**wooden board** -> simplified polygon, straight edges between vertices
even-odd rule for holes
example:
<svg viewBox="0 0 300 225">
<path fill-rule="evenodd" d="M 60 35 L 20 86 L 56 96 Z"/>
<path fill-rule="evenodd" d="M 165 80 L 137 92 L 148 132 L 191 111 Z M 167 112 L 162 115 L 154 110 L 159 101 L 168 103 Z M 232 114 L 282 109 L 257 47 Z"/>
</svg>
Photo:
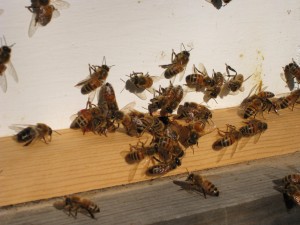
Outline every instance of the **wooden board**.
<svg viewBox="0 0 300 225">
<path fill-rule="evenodd" d="M 121 132 L 110 134 L 106 137 L 88 133 L 84 135 L 80 131 L 68 130 L 60 130 L 61 136 L 54 134 L 52 142 L 47 145 L 42 142 L 37 142 L 27 148 L 14 142 L 10 137 L 0 138 L 0 168 L 1 172 L 0 177 L 0 206 L 8 205 L 48 198 L 124 184 L 128 184 L 128 176 L 132 166 L 127 165 L 119 152 L 129 150 L 129 144 L 137 143 L 137 138 L 129 137 Z M 190 171 L 222 166 L 261 158 L 290 153 L 299 150 L 299 140 L 295 137 L 299 135 L 300 120 L 299 109 L 282 111 L 279 116 L 273 113 L 265 115 L 269 128 L 261 137 L 257 144 L 253 144 L 253 139 L 248 142 L 242 149 L 238 149 L 232 157 L 232 147 L 230 147 L 220 152 L 213 151 L 211 146 L 218 136 L 216 131 L 201 138 L 199 142 L 199 148 L 194 148 L 194 153 L 188 148 L 181 167 L 167 175 L 172 175 Z M 213 119 L 218 128 L 225 129 L 225 124 L 229 123 L 238 127 L 242 125 L 242 119 L 237 116 L 236 108 L 217 110 L 213 111 Z M 132 182 L 136 182 L 148 179 L 143 173 L 143 167 L 142 162 Z"/>
<path fill-rule="evenodd" d="M 105 225 L 132 224 L 155 224 L 159 225 L 172 224 L 185 224 L 189 225 L 196 224 L 206 225 L 225 224 L 235 225 L 276 224 L 298 225 L 300 220 L 299 207 L 296 207 L 289 212 L 286 210 L 282 195 L 273 188 L 274 184 L 272 180 L 281 178 L 299 168 L 300 152 L 274 157 L 253 161 L 199 172 L 217 186 L 220 192 L 219 197 L 207 196 L 206 200 L 201 194 L 182 190 L 171 181 L 176 180 L 184 181 L 188 173 L 150 181 L 141 182 L 124 186 L 119 186 L 90 192 L 80 193 L 81 197 L 89 199 L 96 203 L 100 208 L 100 213 L 95 214 L 96 220 L 91 219 L 84 210 L 79 212 L 76 219 L 71 216 L 69 217 L 65 211 L 54 208 L 53 204 L 60 202 L 64 198 L 57 198 L 41 201 L 21 204 L 17 206 L 0 208 L 0 225 L 43 225 L 62 224 L 66 225 L 93 224 Z"/>
</svg>

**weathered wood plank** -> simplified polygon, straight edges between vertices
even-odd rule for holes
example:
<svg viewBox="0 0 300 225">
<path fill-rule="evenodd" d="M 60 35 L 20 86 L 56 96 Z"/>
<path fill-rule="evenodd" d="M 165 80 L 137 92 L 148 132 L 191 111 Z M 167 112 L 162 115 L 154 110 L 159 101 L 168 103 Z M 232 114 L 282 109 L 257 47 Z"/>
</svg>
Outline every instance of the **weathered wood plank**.
<svg viewBox="0 0 300 225">
<path fill-rule="evenodd" d="M 56 209 L 51 205 L 62 198 L 57 198 L 34 203 L 27 203 L 11 207 L 1 207 L 0 212 L 0 224 L 4 225 L 39 224 L 37 225 L 63 224 L 67 225 L 86 224 L 187 224 L 203 224 L 207 225 L 214 224 L 282 224 L 299 224 L 300 220 L 299 208 L 294 208 L 290 213 L 286 212 L 282 196 L 274 190 L 272 180 L 280 178 L 292 172 L 290 166 L 299 169 L 300 152 L 264 159 L 200 172 L 216 185 L 220 191 L 220 196 L 204 199 L 201 195 L 180 190 L 179 186 L 173 184 L 172 180 L 184 180 L 187 173 L 166 178 L 161 178 L 156 180 L 104 189 L 80 194 L 82 197 L 91 199 L 99 205 L 101 209 L 95 220 L 79 212 L 77 219 L 68 216 L 62 211 Z"/>
<path fill-rule="evenodd" d="M 10 137 L 0 138 L 0 168 L 1 172 L 0 177 L 0 206 L 50 198 L 63 195 L 124 184 L 128 184 L 128 177 L 131 166 L 127 165 L 119 152 L 129 149 L 129 145 L 137 142 L 136 138 L 129 137 L 120 132 L 110 134 L 106 137 L 87 133 L 83 136 L 81 132 L 67 129 L 59 131 L 62 135 L 54 135 L 53 140 L 48 146 L 40 141 L 29 147 L 24 147 L 16 143 Z M 181 167 L 169 174 L 172 175 L 185 172 L 186 168 L 190 171 L 216 167 L 262 158 L 294 152 L 299 150 L 299 144 L 295 136 L 299 133 L 300 121 L 299 108 L 293 111 L 283 110 L 280 116 L 273 114 L 265 115 L 269 128 L 261 137 L 257 144 L 253 144 L 253 139 L 248 142 L 242 149 L 238 149 L 231 158 L 232 148 L 228 148 L 219 152 L 212 151 L 211 145 L 217 138 L 216 131 L 201 138 L 199 142 L 199 148 L 195 148 L 194 155 L 189 148 Z M 217 110 L 213 111 L 213 120 L 218 127 L 224 130 L 227 123 L 242 127 L 241 118 L 237 117 L 236 108 L 229 109 Z M 140 165 L 132 182 L 142 181 L 150 178 L 142 175 L 144 165 Z M 240 141 L 239 146 L 245 145 Z"/>
</svg>

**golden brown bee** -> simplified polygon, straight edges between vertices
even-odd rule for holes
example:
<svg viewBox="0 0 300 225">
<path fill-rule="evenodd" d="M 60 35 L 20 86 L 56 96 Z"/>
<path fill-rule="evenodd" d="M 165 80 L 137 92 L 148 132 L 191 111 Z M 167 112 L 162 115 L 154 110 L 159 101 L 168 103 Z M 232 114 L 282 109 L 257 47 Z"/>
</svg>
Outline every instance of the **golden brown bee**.
<svg viewBox="0 0 300 225">
<path fill-rule="evenodd" d="M 116 96 L 113 88 L 111 84 L 109 83 L 104 84 L 106 85 L 101 86 L 101 88 L 99 92 L 98 103 L 98 107 L 101 108 L 106 106 L 104 105 L 107 105 L 108 111 L 106 116 L 109 120 L 113 120 L 115 119 L 115 115 L 119 110 L 118 104 L 116 100 Z"/>
<path fill-rule="evenodd" d="M 3 39 L 5 43 L 5 45 L 2 45 L 2 39 L 1 39 L 0 58 L 0 84 L 3 91 L 5 92 L 7 91 L 7 87 L 6 72 L 8 72 L 13 78 L 17 83 L 18 81 L 18 77 L 16 72 L 10 59 L 11 57 L 11 48 L 15 45 L 13 44 L 9 46 L 8 46 L 6 42 L 5 37 L 3 37 Z"/>
<path fill-rule="evenodd" d="M 212 86 L 214 82 L 213 82 L 212 78 L 209 77 L 205 68 L 203 64 L 200 64 L 201 71 L 194 66 L 194 73 L 186 76 L 186 86 L 190 88 L 194 89 L 197 91 L 202 91 L 206 88 Z"/>
<path fill-rule="evenodd" d="M 85 79 L 81 81 L 77 84 L 74 86 L 79 87 L 81 87 L 81 93 L 85 95 L 85 94 L 89 94 L 89 101 L 92 102 L 94 98 L 96 89 L 100 87 L 104 84 L 106 79 L 108 76 L 109 71 L 111 67 L 107 66 L 106 63 L 105 57 L 104 56 L 102 66 L 89 65 L 89 69 L 90 75 Z"/>
<path fill-rule="evenodd" d="M 210 110 L 205 106 L 194 102 L 186 102 L 182 105 L 179 105 L 177 112 L 177 116 L 174 117 L 177 119 L 183 119 L 188 123 L 192 121 L 196 121 L 200 120 L 200 121 L 204 120 L 207 121 L 212 118 L 212 114 Z"/>
<path fill-rule="evenodd" d="M 165 129 L 165 125 L 163 121 L 161 121 L 159 117 L 148 115 L 150 114 L 145 114 L 145 116 L 144 117 L 140 119 L 143 125 L 144 125 L 143 130 L 143 132 L 146 131 L 153 135 L 163 135 Z"/>
<path fill-rule="evenodd" d="M 78 210 L 84 210 L 88 212 L 93 219 L 95 218 L 94 214 L 100 212 L 100 209 L 98 205 L 91 201 L 92 200 L 82 198 L 76 195 L 72 195 L 74 196 L 65 196 L 65 200 L 64 201 L 65 205 L 65 209 L 69 211 L 69 217 L 72 213 L 72 211 L 75 211 L 75 217 L 76 219 L 77 215 Z"/>
<path fill-rule="evenodd" d="M 256 135 L 259 134 L 258 139 L 254 141 L 257 142 L 259 138 L 262 133 L 267 130 L 268 126 L 267 123 L 263 122 L 259 120 L 253 119 L 252 119 L 244 123 L 248 124 L 244 126 L 239 129 L 239 130 L 243 137 L 251 137 Z"/>
<path fill-rule="evenodd" d="M 277 110 L 286 108 L 291 107 L 291 110 L 293 110 L 294 106 L 298 101 L 300 97 L 300 89 L 298 89 L 296 90 L 291 92 L 288 96 L 284 97 L 281 97 L 277 99 L 273 102 L 274 104 L 275 109 Z"/>
<path fill-rule="evenodd" d="M 43 123 L 38 123 L 35 125 L 28 125 L 25 129 L 24 126 L 14 125 L 10 126 L 10 128 L 18 132 L 14 137 L 15 140 L 20 143 L 25 143 L 24 146 L 27 146 L 33 142 L 39 139 L 41 139 L 47 144 L 49 143 L 47 142 L 51 142 L 52 136 L 52 129 L 47 125 Z M 45 139 L 47 138 L 48 140 Z"/>
<path fill-rule="evenodd" d="M 192 183 L 195 187 L 197 189 L 203 193 L 205 198 L 207 194 L 213 196 L 219 196 L 219 192 L 216 186 L 212 183 L 206 179 L 201 176 L 201 175 L 193 173 L 190 173 L 187 178 L 186 181 L 188 181 Z"/>
<path fill-rule="evenodd" d="M 292 63 L 290 63 L 284 67 L 283 66 L 284 74 L 284 79 L 288 86 L 290 90 L 293 90 L 294 88 L 294 79 L 296 79 L 296 81 L 299 85 L 300 81 L 300 68 L 298 64 L 292 58 Z"/>
<path fill-rule="evenodd" d="M 222 73 L 221 72 L 217 72 L 213 71 L 212 84 L 210 87 L 207 87 L 204 93 L 204 97 L 203 98 L 205 102 L 207 102 L 211 99 L 213 98 L 213 99 L 217 98 L 220 93 L 221 93 L 222 87 L 224 83 L 224 77 Z"/>
<path fill-rule="evenodd" d="M 144 143 L 140 141 L 134 146 L 130 145 L 130 152 L 128 152 L 125 156 L 125 161 L 129 164 L 138 163 L 143 160 L 147 157 L 153 157 L 158 151 L 158 145 L 156 144 L 145 146 L 145 143 Z"/>
<path fill-rule="evenodd" d="M 161 77 L 151 76 L 147 73 L 145 76 L 142 72 L 134 72 L 128 77 L 130 77 L 125 83 L 125 89 L 132 93 L 133 93 L 139 97 L 140 99 L 145 100 L 146 98 L 145 90 L 147 90 L 151 93 L 154 94 L 155 91 L 153 87 L 153 83 L 159 80 L 160 78 Z"/>
<path fill-rule="evenodd" d="M 227 124 L 227 129 L 226 131 L 222 131 L 218 129 L 218 133 L 222 138 L 219 139 L 213 143 L 212 148 L 215 150 L 220 150 L 223 148 L 233 145 L 233 144 L 238 142 L 242 137 L 242 133 L 236 129 L 236 127 L 232 125 Z"/>
<path fill-rule="evenodd" d="M 294 174 L 290 174 L 286 176 L 282 179 L 282 182 L 285 184 L 289 183 L 296 184 L 300 184 L 300 174 L 298 173 Z"/>
<path fill-rule="evenodd" d="M 45 26 L 50 22 L 52 18 L 57 18 L 60 14 L 58 10 L 69 8 L 70 4 L 62 0 L 31 0 L 31 5 L 26 7 L 32 14 L 32 18 L 29 27 L 28 33 L 29 37 L 32 37 L 36 31 L 39 26 Z"/>
<path fill-rule="evenodd" d="M 163 74 L 163 76 L 167 79 L 171 79 L 172 84 L 173 83 L 177 74 L 179 74 L 179 81 L 181 81 L 182 80 L 185 69 L 189 60 L 190 53 L 189 53 L 192 49 L 189 51 L 184 50 L 177 54 L 172 50 L 171 64 L 163 65 L 161 65 L 159 66 L 165 69 L 166 69 Z M 183 45 L 182 45 L 183 47 L 185 46 Z"/>
<path fill-rule="evenodd" d="M 93 121 L 94 118 L 103 117 L 106 115 L 108 109 L 106 110 L 100 110 L 97 106 L 92 104 L 89 101 L 86 108 L 81 110 L 76 114 L 72 116 L 73 121 L 72 122 L 70 126 L 71 129 L 76 129 L 80 128 L 83 132 L 84 135 L 86 131 L 91 131 L 89 130 L 95 131 L 96 121 Z M 99 124 L 96 125 L 99 126 Z"/>
<path fill-rule="evenodd" d="M 166 162 L 163 162 L 156 165 L 152 166 L 148 168 L 146 173 L 148 176 L 152 176 L 163 175 L 175 169 L 182 164 L 179 158 L 175 157 Z"/>
</svg>

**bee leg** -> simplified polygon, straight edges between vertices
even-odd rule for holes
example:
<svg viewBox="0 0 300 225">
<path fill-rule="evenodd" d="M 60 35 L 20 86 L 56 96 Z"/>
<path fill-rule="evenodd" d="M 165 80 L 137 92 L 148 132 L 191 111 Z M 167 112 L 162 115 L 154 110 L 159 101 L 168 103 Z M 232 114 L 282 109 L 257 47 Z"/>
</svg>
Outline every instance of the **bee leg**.
<svg viewBox="0 0 300 225">
<path fill-rule="evenodd" d="M 43 139 L 46 145 L 47 143 L 48 145 L 48 143 L 45 138 L 44 136 Z"/>
<path fill-rule="evenodd" d="M 31 139 L 31 140 L 24 144 L 24 146 L 27 146 L 32 143 L 33 139 Z"/>
<path fill-rule="evenodd" d="M 206 198 L 206 192 L 204 188 L 201 188 L 204 195 L 205 200 Z"/>
<path fill-rule="evenodd" d="M 90 211 L 92 210 L 86 209 L 87 211 L 90 215 L 92 219 L 95 219 L 95 217 L 93 213 Z"/>
</svg>

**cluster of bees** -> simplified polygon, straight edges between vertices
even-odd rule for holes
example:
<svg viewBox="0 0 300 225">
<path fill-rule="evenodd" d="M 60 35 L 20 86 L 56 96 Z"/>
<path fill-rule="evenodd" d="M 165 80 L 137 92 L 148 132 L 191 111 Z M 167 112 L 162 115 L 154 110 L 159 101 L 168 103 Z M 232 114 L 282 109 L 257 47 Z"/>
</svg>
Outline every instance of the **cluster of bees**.
<svg viewBox="0 0 300 225">
<path fill-rule="evenodd" d="M 181 166 L 181 161 L 185 154 L 186 149 L 198 144 L 199 138 L 217 129 L 220 136 L 212 145 L 212 149 L 217 151 L 237 143 L 240 139 L 255 136 L 259 137 L 268 127 L 267 123 L 254 118 L 260 113 L 264 119 L 263 113 L 272 111 L 278 114 L 280 110 L 287 108 L 293 109 L 295 104 L 299 102 L 300 94 L 300 89 L 292 91 L 295 83 L 300 83 L 300 67 L 294 60 L 283 68 L 284 72 L 283 77 L 291 91 L 288 95 L 276 99 L 274 94 L 262 88 L 262 84 L 255 86 L 241 103 L 239 109 L 240 116 L 245 120 L 245 125 L 237 129 L 234 125 L 226 124 L 226 130 L 218 130 L 212 120 L 212 112 L 204 105 L 193 102 L 186 102 L 180 104 L 189 91 L 203 92 L 205 101 L 244 91 L 243 85 L 251 76 L 246 78 L 226 63 L 226 73 L 216 72 L 209 76 L 203 64 L 199 64 L 198 69 L 194 64 L 193 73 L 186 76 L 184 85 L 174 85 L 175 76 L 182 80 L 189 60 L 191 48 L 188 52 L 185 48 L 177 54 L 173 50 L 170 64 L 160 65 L 164 70 L 162 76 L 151 76 L 142 72 L 131 72 L 128 80 L 124 81 L 126 90 L 146 101 L 145 91 L 149 91 L 153 96 L 148 105 L 148 113 L 134 110 L 135 102 L 130 103 L 123 108 L 119 109 L 114 89 L 112 85 L 106 81 L 112 66 L 107 66 L 105 56 L 101 65 L 89 65 L 89 76 L 75 85 L 80 88 L 83 95 L 88 95 L 88 100 L 86 106 L 74 115 L 70 128 L 102 135 L 115 131 L 122 125 L 129 136 L 140 137 L 146 133 L 151 136 L 151 141 L 139 141 L 135 144 L 129 146 L 129 150 L 121 153 L 128 164 L 135 164 L 134 168 L 130 174 L 129 180 L 132 180 L 136 169 L 142 160 L 147 160 L 153 164 L 146 168 L 145 174 L 149 176 L 163 175 Z M 31 5 L 26 7 L 32 14 L 28 35 L 33 36 L 39 26 L 45 26 L 55 17 L 59 16 L 59 10 L 68 8 L 70 4 L 61 0 L 31 0 Z M 14 137 L 16 141 L 27 146 L 37 140 L 42 140 L 46 143 L 51 142 L 53 130 L 47 125 L 42 122 L 35 125 L 12 125 L 11 128 L 18 132 Z M 219 191 L 212 183 L 198 174 L 189 173 L 186 181 L 174 181 L 174 183 L 184 188 L 199 191 L 205 195 L 219 196 Z M 13 44 L 8 46 L 4 37 L 4 46 L 1 38 L 0 59 L 0 85 L 5 93 L 7 89 L 6 72 L 12 75 L 16 83 L 19 79 L 10 59 Z M 92 201 L 75 196 L 67 196 L 60 204 L 71 214 L 75 211 L 75 218 L 79 209 L 86 210 L 93 219 L 95 213 L 100 212 L 99 207 Z M 284 185 L 281 189 L 285 200 L 299 205 L 299 175 L 290 175 L 284 179 Z M 157 90 L 153 87 L 154 83 L 163 78 L 171 80 L 168 87 L 161 87 Z M 93 103 L 94 98 L 97 93 L 97 104 Z M 226 4 L 231 1 L 222 0 Z M 218 1 L 209 1 L 214 4 Z"/>
</svg>

